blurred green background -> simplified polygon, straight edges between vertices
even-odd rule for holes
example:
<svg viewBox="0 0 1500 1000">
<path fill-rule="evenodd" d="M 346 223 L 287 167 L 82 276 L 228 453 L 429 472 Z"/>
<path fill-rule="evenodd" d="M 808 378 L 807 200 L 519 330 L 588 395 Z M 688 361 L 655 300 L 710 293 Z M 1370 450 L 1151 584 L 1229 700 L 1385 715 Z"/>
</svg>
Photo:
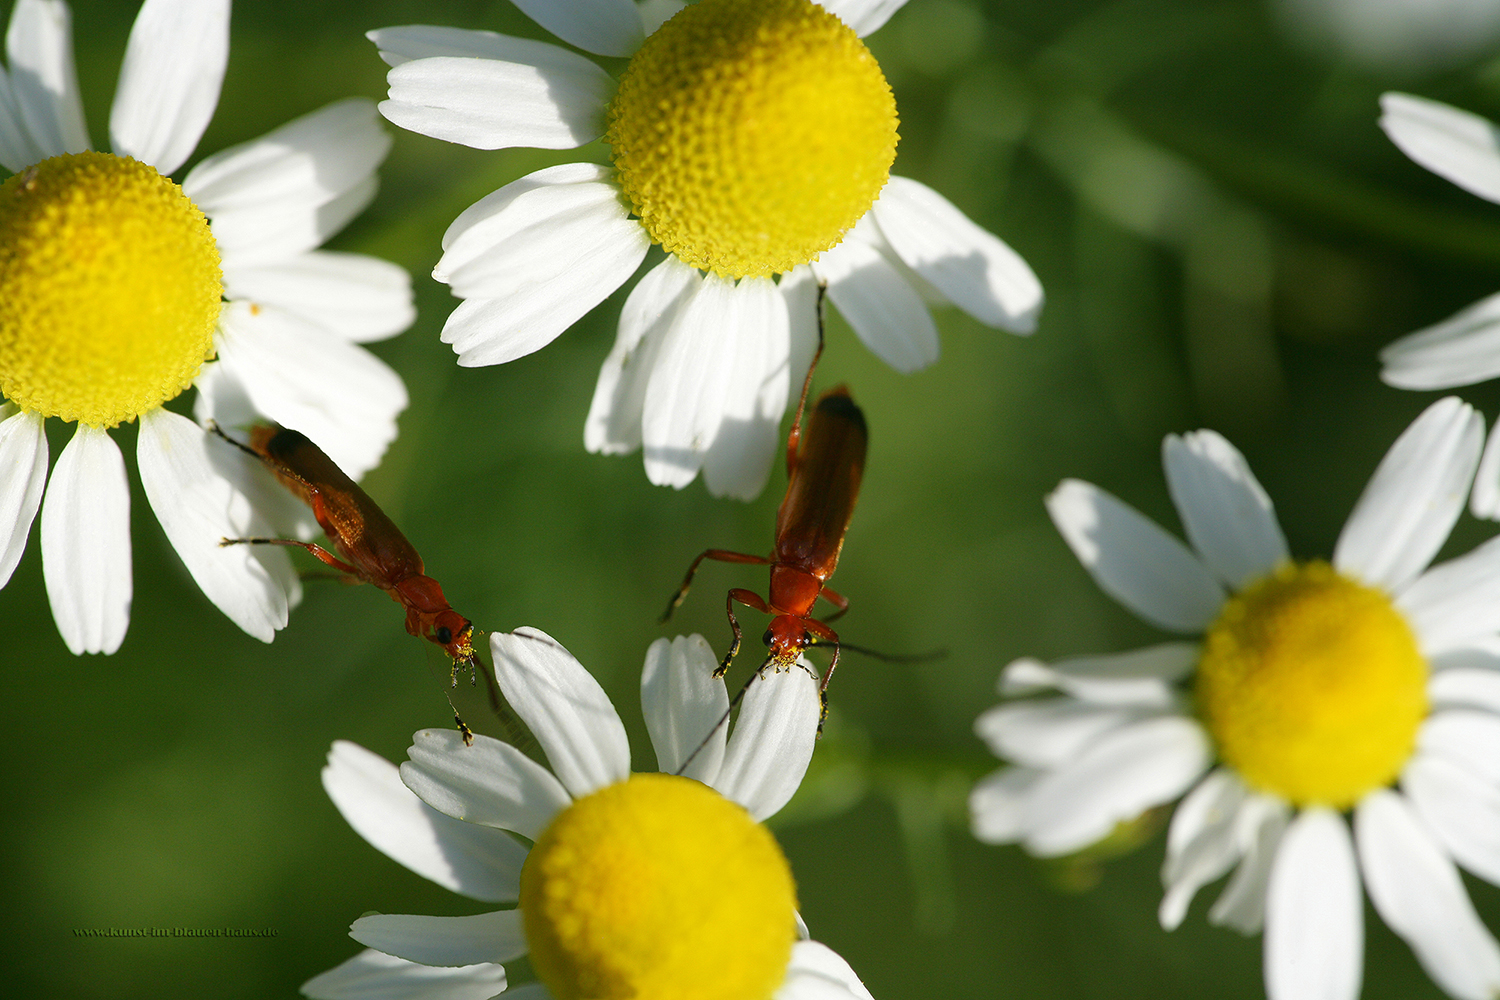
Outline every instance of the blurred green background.
<svg viewBox="0 0 1500 1000">
<path fill-rule="evenodd" d="M 1092 479 L 1176 530 L 1158 462 L 1162 434 L 1211 425 L 1240 446 L 1271 494 L 1297 556 L 1326 555 L 1367 476 L 1400 429 L 1435 396 L 1390 390 L 1376 379 L 1379 347 L 1500 288 L 1500 210 L 1410 164 L 1376 128 L 1378 94 L 1397 87 L 1500 116 L 1500 44 L 1471 27 L 1445 52 L 1412 27 L 1341 37 L 1316 10 L 1357 11 L 1358 5 L 1296 1 L 914 0 L 868 41 L 895 88 L 902 119 L 897 171 L 930 184 L 1025 255 L 1049 295 L 1038 335 L 1023 340 L 941 312 L 943 360 L 912 378 L 889 372 L 834 318 L 819 384 L 850 383 L 873 434 L 864 489 L 835 584 L 853 603 L 838 629 L 847 640 L 886 651 L 951 650 L 942 661 L 899 666 L 849 654 L 832 689 L 833 715 L 803 793 L 777 821 L 813 934 L 846 957 L 877 997 L 1262 997 L 1261 940 L 1206 926 L 1207 891 L 1179 931 L 1156 924 L 1162 837 L 1148 822 L 1133 853 L 1047 862 L 971 840 L 963 804 L 971 781 L 996 766 L 970 731 L 1010 658 L 1124 649 L 1159 637 L 1096 590 L 1046 519 L 1040 499 L 1065 475 Z M 379 591 L 316 581 L 272 646 L 247 638 L 206 602 L 169 547 L 134 478 L 134 426 L 115 433 L 132 468 L 135 596 L 130 632 L 117 656 L 73 658 L 55 633 L 35 538 L 0 601 L 1 727 L 11 741 L 0 840 L 0 964 L 11 995 L 290 997 L 302 981 L 357 952 L 346 925 L 364 911 L 469 914 L 484 908 L 429 884 L 366 846 L 326 800 L 317 776 L 331 739 L 346 738 L 400 761 L 414 729 L 447 725 L 444 664 L 403 632 L 400 611 Z M 331 245 L 389 257 L 412 270 L 421 314 L 413 330 L 372 348 L 405 376 L 412 398 L 396 444 L 364 484 L 414 542 L 458 609 L 489 630 L 535 624 L 560 639 L 606 685 L 630 727 L 638 768 L 653 767 L 637 698 L 642 654 L 656 636 L 701 630 L 721 650 L 728 637 L 720 596 L 729 586 L 763 587 L 762 569 L 710 565 L 669 630 L 655 619 L 690 558 L 705 546 L 767 550 L 783 477 L 750 505 L 648 486 L 638 459 L 586 455 L 581 427 L 624 292 L 537 354 L 503 367 L 461 370 L 436 334 L 455 300 L 429 276 L 444 228 L 464 207 L 504 182 L 577 153 L 472 150 L 397 131 L 377 202 Z M 384 95 L 384 70 L 364 30 L 423 22 L 547 37 L 507 2 L 241 2 L 236 6 L 224 98 L 197 155 L 245 140 L 338 97 Z M 105 144 L 107 112 L 135 3 L 74 2 L 78 66 L 95 144 Z M 1367 911 L 1366 997 L 1439 997 L 1406 948 Z M 78 939 L 73 927 L 274 927 L 271 940 Z M 1480 914 L 1500 929 L 1500 890 L 1470 881 Z M 1465 517 L 1448 549 L 1459 552 L 1492 532 Z M 1493 416 L 1500 386 L 1463 391 Z M 54 458 L 67 437 L 53 421 Z"/>
</svg>

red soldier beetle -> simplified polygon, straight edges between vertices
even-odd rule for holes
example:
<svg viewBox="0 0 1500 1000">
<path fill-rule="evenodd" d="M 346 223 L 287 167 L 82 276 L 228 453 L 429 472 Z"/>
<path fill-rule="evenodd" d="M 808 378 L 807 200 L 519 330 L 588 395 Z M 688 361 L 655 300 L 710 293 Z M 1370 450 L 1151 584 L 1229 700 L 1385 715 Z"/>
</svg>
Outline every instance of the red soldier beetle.
<svg viewBox="0 0 1500 1000">
<path fill-rule="evenodd" d="M 260 537 L 221 539 L 219 545 L 266 544 L 301 548 L 350 579 L 371 584 L 383 590 L 405 608 L 407 633 L 426 639 L 441 647 L 452 662 L 454 685 L 461 665 L 475 672 L 477 659 L 471 622 L 451 608 L 438 582 L 425 574 L 423 561 L 415 548 L 379 506 L 314 443 L 300 432 L 271 423 L 252 426 L 249 445 L 236 441 L 211 422 L 208 429 L 264 464 L 284 486 L 308 505 L 336 551 L 337 555 L 315 543 L 289 539 Z M 468 744 L 473 735 L 455 711 L 455 719 Z M 486 669 L 487 683 L 493 682 Z"/>
<path fill-rule="evenodd" d="M 839 660 L 840 638 L 827 623 L 848 611 L 849 601 L 826 585 L 836 568 L 845 535 L 855 506 L 867 452 L 868 433 L 863 414 L 843 385 L 824 392 L 815 403 L 804 437 L 802 423 L 812 377 L 823 349 L 823 289 L 818 298 L 819 344 L 802 387 L 797 412 L 786 443 L 788 490 L 778 510 L 773 554 L 769 557 L 708 548 L 695 559 L 661 619 L 664 623 L 686 596 L 700 564 L 705 560 L 770 566 L 768 601 L 746 588 L 729 590 L 725 609 L 734 637 L 714 676 L 724 676 L 741 646 L 742 630 L 733 610 L 735 602 L 774 616 L 762 639 L 770 652 L 764 664 L 783 670 L 791 668 L 805 649 L 818 645 L 832 645 L 834 654 L 819 687 L 826 700 L 826 689 Z M 812 616 L 814 605 L 820 595 L 836 608 L 822 620 Z"/>
</svg>

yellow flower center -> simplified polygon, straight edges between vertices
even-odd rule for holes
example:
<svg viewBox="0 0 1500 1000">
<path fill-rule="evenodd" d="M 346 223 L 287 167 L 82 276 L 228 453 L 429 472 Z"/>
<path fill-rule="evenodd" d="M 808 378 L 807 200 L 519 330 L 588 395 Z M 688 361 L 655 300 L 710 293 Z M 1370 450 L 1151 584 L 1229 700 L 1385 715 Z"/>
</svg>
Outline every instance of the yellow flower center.
<svg viewBox="0 0 1500 1000">
<path fill-rule="evenodd" d="M 1341 575 L 1325 562 L 1317 561 L 1302 565 L 1286 564 L 1228 601 L 1206 638 L 1195 686 L 1199 708 L 1225 762 L 1251 786 L 1299 805 L 1353 806 L 1366 792 L 1391 783 L 1413 751 L 1417 730 L 1428 710 L 1425 686 L 1429 672 L 1410 626 L 1386 594 Z"/>
<path fill-rule="evenodd" d="M 807 0 L 701 0 L 678 13 L 648 38 L 626 69 L 610 108 L 607 134 L 622 191 L 654 241 L 689 265 L 733 278 L 789 271 L 835 245 L 870 207 L 887 180 L 895 154 L 898 124 L 894 99 L 879 66 L 856 34 L 836 17 Z"/>
<path fill-rule="evenodd" d="M 190 386 L 212 349 L 212 337 L 222 301 L 221 260 L 206 218 L 177 185 L 145 163 L 104 153 L 86 152 L 52 157 L 0 183 L 0 392 L 23 409 L 104 428 L 131 420 L 171 399 Z"/>
<path fill-rule="evenodd" d="M 579 799 L 557 816 L 532 848 L 522 872 L 520 904 L 531 960 L 541 980 L 558 1000 L 768 1000 L 784 979 L 795 934 L 795 889 L 787 863 L 772 835 L 739 806 L 693 780 L 672 775 L 640 774 Z"/>
</svg>

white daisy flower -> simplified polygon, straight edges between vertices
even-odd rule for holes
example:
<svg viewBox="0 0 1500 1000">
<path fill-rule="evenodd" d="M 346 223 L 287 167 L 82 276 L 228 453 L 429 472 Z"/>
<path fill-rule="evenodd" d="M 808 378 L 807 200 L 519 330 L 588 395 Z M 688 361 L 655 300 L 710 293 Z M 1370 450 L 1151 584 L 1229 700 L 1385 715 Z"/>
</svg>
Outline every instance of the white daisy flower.
<svg viewBox="0 0 1500 1000">
<path fill-rule="evenodd" d="M 6 37 L 8 69 L 0 69 L 0 164 L 16 174 L 0 185 L 0 392 L 9 402 L 0 407 L 0 587 L 19 562 L 39 506 L 44 579 L 59 631 L 73 653 L 116 651 L 127 631 L 132 592 L 128 486 L 123 458 L 107 429 L 139 418 L 138 461 L 144 491 L 168 538 L 207 597 L 246 632 L 267 642 L 285 622 L 299 585 L 284 551 L 271 547 L 218 547 L 219 538 L 268 533 L 247 495 L 261 470 L 164 404 L 196 384 L 195 414 L 229 425 L 264 416 L 306 432 L 355 477 L 372 466 L 396 434 L 395 419 L 408 400 L 401 378 L 358 344 L 404 330 L 415 316 L 406 271 L 370 256 L 316 250 L 370 202 L 389 142 L 368 100 L 338 102 L 201 162 L 178 185 L 167 178 L 190 157 L 215 108 L 228 58 L 229 0 L 145 0 L 131 32 L 110 117 L 111 154 L 91 151 L 73 63 L 70 9 L 62 0 L 17 0 Z M 49 454 L 43 423 L 50 416 L 78 425 L 46 485 Z"/>
<path fill-rule="evenodd" d="M 1472 193 L 1495 203 L 1500 201 L 1500 130 L 1490 120 L 1442 103 L 1397 92 L 1382 94 L 1380 125 L 1395 144 L 1415 162 Z M 1500 296 L 1497 292 L 1441 322 L 1401 338 L 1381 351 L 1382 379 L 1395 387 L 1422 390 L 1463 386 L 1500 376 Z M 1470 506 L 1475 516 L 1500 521 L 1500 423 L 1496 423 L 1475 480 Z"/>
<path fill-rule="evenodd" d="M 434 275 L 463 300 L 441 334 L 465 367 L 505 363 L 546 345 L 636 273 L 653 242 L 669 254 L 635 286 L 622 310 L 616 344 L 603 364 L 584 432 L 587 450 L 618 455 L 642 447 L 649 480 L 681 489 L 702 471 L 710 493 L 749 499 L 759 494 L 767 480 L 790 387 L 808 366 L 815 342 L 813 302 L 817 278 L 866 345 L 900 372 L 915 371 L 937 360 L 939 339 L 923 299 L 953 303 L 984 324 L 1031 333 L 1043 300 L 1039 282 L 1021 257 L 931 189 L 913 180 L 888 176 L 896 145 L 896 110 L 889 86 L 860 38 L 881 26 L 903 0 L 703 0 L 688 7 L 666 0 L 515 0 L 518 7 L 563 41 L 596 55 L 632 57 L 618 83 L 591 60 L 558 46 L 486 32 L 423 26 L 390 27 L 369 33 L 392 70 L 381 114 L 405 129 L 478 148 L 574 148 L 603 137 L 612 150 L 612 167 L 575 162 L 540 170 L 499 189 L 462 213 L 448 230 Z"/>
<path fill-rule="evenodd" d="M 974 831 L 982 841 L 1019 843 L 1041 856 L 1071 853 L 1107 835 L 1120 823 L 1186 792 L 1169 826 L 1160 921 L 1169 930 L 1180 924 L 1197 889 L 1234 871 L 1208 918 L 1250 934 L 1264 928 L 1266 985 L 1271 1000 L 1349 1000 L 1359 994 L 1362 962 L 1362 883 L 1381 918 L 1409 944 L 1432 979 L 1451 996 L 1477 1000 L 1500 994 L 1500 947 L 1475 913 L 1456 866 L 1500 884 L 1500 539 L 1429 568 L 1459 514 L 1478 460 L 1484 431 L 1479 413 L 1451 396 L 1430 406 L 1392 445 L 1341 532 L 1332 561 L 1292 562 L 1268 498 L 1238 451 L 1211 430 L 1165 439 L 1163 451 L 1168 485 L 1191 549 L 1104 490 L 1067 480 L 1046 501 L 1053 521 L 1100 587 L 1135 613 L 1165 630 L 1203 636 L 1120 654 L 1080 657 L 1050 664 L 1018 659 L 1001 674 L 1002 694 L 1063 693 L 1009 702 L 982 714 L 975 728 L 995 752 L 1016 764 L 983 780 L 970 796 Z"/>
<path fill-rule="evenodd" d="M 490 636 L 497 677 L 505 696 L 532 731 L 551 765 L 550 771 L 508 744 L 478 734 L 469 748 L 456 731 L 423 730 L 400 768 L 349 742 L 335 742 L 322 778 L 329 796 L 357 833 L 394 860 L 459 894 L 508 908 L 462 917 L 372 915 L 355 920 L 350 935 L 371 949 L 303 984 L 310 997 L 510 998 L 572 1000 L 602 996 L 760 1000 L 852 1000 L 871 996 L 846 963 L 827 947 L 807 939 L 796 911 L 791 873 L 773 837 L 759 824 L 791 799 L 812 756 L 820 708 L 815 679 L 806 669 L 766 674 L 749 687 L 733 734 L 724 733 L 730 703 L 710 648 L 701 636 L 656 641 L 646 654 L 641 703 L 661 773 L 632 773 L 625 729 L 601 687 L 567 651 L 538 630 Z M 527 954 L 541 981 L 510 987 L 501 964 Z"/>
</svg>

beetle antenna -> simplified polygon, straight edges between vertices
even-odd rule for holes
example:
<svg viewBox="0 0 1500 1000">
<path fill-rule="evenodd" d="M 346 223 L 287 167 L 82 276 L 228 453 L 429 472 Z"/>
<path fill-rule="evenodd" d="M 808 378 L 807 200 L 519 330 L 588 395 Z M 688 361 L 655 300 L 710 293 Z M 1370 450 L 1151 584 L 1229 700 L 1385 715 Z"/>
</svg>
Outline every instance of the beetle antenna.
<svg viewBox="0 0 1500 1000">
<path fill-rule="evenodd" d="M 929 662 L 947 658 L 950 651 L 945 647 L 918 654 L 890 654 L 846 642 L 836 643 L 824 641 L 815 641 L 808 644 L 808 648 L 827 648 L 836 646 L 844 650 L 850 650 L 883 662 L 903 664 Z"/>
<path fill-rule="evenodd" d="M 205 423 L 205 429 L 219 437 L 234 447 L 254 458 L 258 462 L 264 461 L 263 457 L 247 445 L 229 436 L 214 419 L 210 418 Z"/>
</svg>

